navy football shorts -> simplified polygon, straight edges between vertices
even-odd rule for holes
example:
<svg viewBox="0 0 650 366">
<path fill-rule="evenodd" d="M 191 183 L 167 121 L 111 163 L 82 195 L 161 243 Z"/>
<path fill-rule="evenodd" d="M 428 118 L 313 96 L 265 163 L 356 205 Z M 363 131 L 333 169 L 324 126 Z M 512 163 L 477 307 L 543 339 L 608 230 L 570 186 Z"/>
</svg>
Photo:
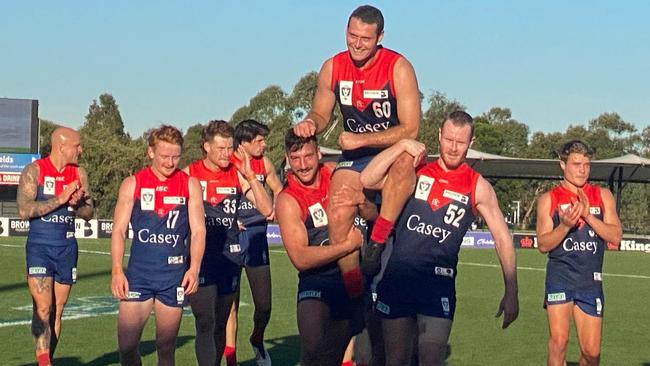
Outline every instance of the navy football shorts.
<svg viewBox="0 0 650 366">
<path fill-rule="evenodd" d="M 73 285 L 76 281 L 76 270 L 78 258 L 78 246 L 75 239 L 67 239 L 67 244 L 62 246 L 42 244 L 28 240 L 25 247 L 26 253 L 26 271 L 28 277 L 53 277 L 54 281 L 62 284 Z"/>
<path fill-rule="evenodd" d="M 127 275 L 127 280 L 129 280 L 129 290 L 127 294 L 127 299 L 122 301 L 137 301 L 139 302 L 146 301 L 152 298 L 170 307 L 182 307 L 188 304 L 184 289 L 181 285 L 182 277 L 175 282 L 143 280 L 136 280 L 130 281 Z"/>
<path fill-rule="evenodd" d="M 562 304 L 572 302 L 580 308 L 584 312 L 589 315 L 597 317 L 602 317 L 604 312 L 604 295 L 602 288 L 598 288 L 579 290 L 568 289 L 564 286 L 558 285 L 546 284 L 545 289 L 544 308 L 550 305 Z"/>
<path fill-rule="evenodd" d="M 245 230 L 240 232 L 239 236 L 239 240 L 243 253 L 243 262 L 245 266 L 250 267 L 268 266 L 270 264 L 269 259 L 269 250 L 267 236 L 267 224 L 257 225 L 248 226 Z"/>
</svg>

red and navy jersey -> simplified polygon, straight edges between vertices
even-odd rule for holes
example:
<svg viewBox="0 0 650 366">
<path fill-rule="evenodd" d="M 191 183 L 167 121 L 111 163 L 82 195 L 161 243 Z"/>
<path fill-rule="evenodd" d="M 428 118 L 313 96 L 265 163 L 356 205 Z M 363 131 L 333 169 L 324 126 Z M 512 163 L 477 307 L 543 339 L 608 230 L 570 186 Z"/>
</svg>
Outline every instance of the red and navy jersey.
<svg viewBox="0 0 650 366">
<path fill-rule="evenodd" d="M 66 239 L 74 240 L 75 228 L 75 213 L 72 207 L 66 204 L 60 206 L 55 210 L 43 216 L 30 219 L 30 226 L 27 240 L 45 245 L 62 246 L 68 245 L 72 242 Z M 60 173 L 48 157 L 34 161 L 39 167 L 39 175 L 37 185 L 37 190 L 36 201 L 45 201 L 53 198 L 60 194 L 68 185 L 75 181 L 79 181 L 78 167 L 74 165 L 66 165 Z"/>
<path fill-rule="evenodd" d="M 399 118 L 397 112 L 397 100 L 393 78 L 394 65 L 402 55 L 380 46 L 374 59 L 362 68 L 356 67 L 347 50 L 332 57 L 332 72 L 331 87 L 336 97 L 343 118 L 344 130 L 348 132 L 359 133 L 369 133 L 380 132 L 399 124 Z M 362 148 L 343 152 L 343 158 L 352 159 L 376 154 L 383 149 L 376 148 Z"/>
<path fill-rule="evenodd" d="M 417 171 L 418 179 L 414 193 L 409 199 L 395 226 L 394 243 L 389 263 L 407 271 L 414 271 L 418 276 L 433 277 L 443 280 L 448 277 L 450 284 L 455 279 L 460 247 L 464 236 L 476 216 L 476 186 L 480 175 L 465 163 L 455 170 L 445 171 L 436 161 L 420 167 Z"/>
<path fill-rule="evenodd" d="M 326 212 L 329 199 L 328 193 L 330 180 L 332 173 L 332 169 L 321 164 L 319 167 L 320 180 L 315 188 L 306 187 L 301 184 L 291 171 L 287 177 L 287 181 L 283 190 L 287 194 L 294 198 L 299 205 L 301 218 L 304 223 L 308 236 L 308 246 L 318 246 L 329 245 L 328 228 L 328 220 Z M 321 267 L 299 273 L 300 276 L 311 274 L 331 275 L 337 273 L 338 269 L 336 261 Z"/>
<path fill-rule="evenodd" d="M 242 195 L 239 207 L 238 216 L 239 221 L 246 226 L 266 224 L 266 217 L 258 211 L 254 203 L 247 199 L 245 195 Z M 267 173 L 263 155 L 260 157 L 250 157 L 250 163 L 251 167 L 256 176 L 257 180 L 264 186 L 266 182 Z M 233 154 L 232 161 L 235 162 L 240 162 Z"/>
<path fill-rule="evenodd" d="M 241 263 L 241 250 L 238 243 L 239 228 L 237 224 L 238 206 L 241 195 L 241 188 L 237 170 L 234 164 L 230 164 L 226 169 L 214 171 L 206 167 L 204 160 L 197 160 L 189 165 L 190 176 L 194 177 L 201 183 L 205 213 L 206 237 L 206 256 L 220 255 L 222 252 L 227 258 L 236 263 Z"/>
<path fill-rule="evenodd" d="M 561 284 L 576 289 L 600 288 L 602 284 L 602 267 L 605 248 L 605 241 L 597 235 L 593 229 L 580 217 L 576 226 L 572 228 L 558 246 L 548 253 L 548 259 L 546 275 L 546 281 L 550 284 Z M 550 191 L 551 207 L 549 214 L 552 218 L 554 228 L 560 225 L 559 210 L 568 208 L 575 202 L 579 201 L 578 195 L 560 185 Z M 587 184 L 582 188 L 589 201 L 589 209 L 591 214 L 601 220 L 603 219 L 604 209 L 601 197 L 601 189 L 598 185 Z"/>
<path fill-rule="evenodd" d="M 165 180 L 160 180 L 153 172 L 151 168 L 147 167 L 134 174 L 135 179 L 134 202 L 130 221 L 133 232 L 133 237 L 127 273 L 128 280 L 143 281 L 158 280 L 162 282 L 176 280 L 179 273 L 184 273 L 187 267 L 188 248 L 186 240 L 189 232 L 188 203 L 189 199 L 189 176 L 180 170 L 176 171 Z"/>
</svg>

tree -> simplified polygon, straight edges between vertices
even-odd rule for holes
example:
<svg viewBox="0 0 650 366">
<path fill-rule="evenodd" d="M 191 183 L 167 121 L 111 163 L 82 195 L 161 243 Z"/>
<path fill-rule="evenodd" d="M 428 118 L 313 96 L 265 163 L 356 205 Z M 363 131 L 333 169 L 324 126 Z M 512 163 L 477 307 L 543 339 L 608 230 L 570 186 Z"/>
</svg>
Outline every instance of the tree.
<svg viewBox="0 0 650 366">
<path fill-rule="evenodd" d="M 182 168 L 188 166 L 192 162 L 199 159 L 203 158 L 203 150 L 201 149 L 202 141 L 202 132 L 204 125 L 200 124 L 196 124 L 190 127 L 189 127 L 184 137 L 184 141 L 181 159 L 178 166 Z"/>
<path fill-rule="evenodd" d="M 444 93 L 435 90 L 428 99 L 429 106 L 423 116 L 419 130 L 417 139 L 426 145 L 428 154 L 437 154 L 439 149 L 438 134 L 439 129 L 446 118 L 453 111 L 467 109 L 459 101 L 448 99 Z"/>
<path fill-rule="evenodd" d="M 525 156 L 528 145 L 528 126 L 512 118 L 510 109 L 496 107 L 479 116 L 475 117 L 475 137 L 474 148 L 480 151 L 500 155 L 515 157 Z"/>
<path fill-rule="evenodd" d="M 45 119 L 39 119 L 40 126 L 39 133 L 39 152 L 43 157 L 49 155 L 51 151 L 51 136 L 53 131 L 57 128 L 61 126 L 55 122 L 50 121 Z"/>
<path fill-rule="evenodd" d="M 103 94 L 100 98 L 100 105 L 95 101 L 90 105 L 86 121 L 79 131 L 84 151 L 80 158 L 80 165 L 85 167 L 88 172 L 89 185 L 95 201 L 97 218 L 111 218 L 117 198 L 120 184 L 123 179 L 146 165 L 146 140 L 141 138 L 134 141 L 123 131 L 122 119 L 114 99 L 108 94 Z"/>
<path fill-rule="evenodd" d="M 99 96 L 99 105 L 95 99 L 89 108 L 89 112 L 86 116 L 86 121 L 84 125 L 91 129 L 102 128 L 106 128 L 110 133 L 115 135 L 124 140 L 127 140 L 131 138 L 124 132 L 124 124 L 118 109 L 118 106 L 114 98 L 111 94 L 105 93 Z"/>
</svg>

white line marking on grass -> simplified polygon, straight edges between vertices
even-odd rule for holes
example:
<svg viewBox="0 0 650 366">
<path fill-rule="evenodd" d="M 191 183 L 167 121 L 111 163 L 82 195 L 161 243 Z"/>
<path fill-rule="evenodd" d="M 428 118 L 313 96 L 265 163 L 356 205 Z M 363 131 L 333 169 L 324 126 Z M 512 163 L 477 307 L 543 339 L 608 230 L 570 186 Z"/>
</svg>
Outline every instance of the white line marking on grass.
<svg viewBox="0 0 650 366">
<path fill-rule="evenodd" d="M 71 320 L 95 317 L 106 315 L 116 315 L 117 311 L 114 312 L 97 314 L 83 314 L 68 316 L 63 316 L 62 320 Z M 13 326 L 24 325 L 30 325 L 32 320 L 19 320 L 21 321 L 0 322 L 0 328 Z"/>
<path fill-rule="evenodd" d="M 607 273 L 603 273 L 604 276 L 613 277 L 633 278 L 642 279 L 650 279 L 650 276 L 642 275 L 623 274 Z M 475 266 L 479 267 L 500 268 L 500 265 L 468 262 L 458 262 L 458 264 L 463 265 Z M 97 251 L 85 250 L 80 249 L 79 252 L 83 253 L 105 255 L 110 255 L 110 252 Z M 527 267 L 518 266 L 517 269 L 522 270 L 545 272 L 545 268 L 541 268 Z M 18 245 L 4 244 L 0 244 L 0 246 L 18 248 L 22 248 L 25 246 Z M 270 253 L 275 253 L 284 254 L 287 252 L 283 250 L 269 250 Z M 128 252 L 125 256 L 129 256 Z"/>
<path fill-rule="evenodd" d="M 110 252 L 99 251 L 91 250 L 79 249 L 79 253 L 91 254 L 106 255 L 110 255 Z M 1 244 L 0 244 L 0 246 L 6 247 L 19 248 L 24 248 L 24 245 Z M 124 254 L 125 258 L 130 256 L 129 252 Z"/>
<path fill-rule="evenodd" d="M 604 276 L 613 277 L 635 278 L 642 279 L 650 279 L 650 276 L 641 275 L 621 274 L 607 273 L 603 273 Z M 475 263 L 469 262 L 460 262 L 457 264 L 465 265 L 483 267 L 500 268 L 500 265 L 492 264 Z M 545 268 L 523 267 L 518 266 L 516 270 L 525 270 L 545 272 Z"/>
</svg>

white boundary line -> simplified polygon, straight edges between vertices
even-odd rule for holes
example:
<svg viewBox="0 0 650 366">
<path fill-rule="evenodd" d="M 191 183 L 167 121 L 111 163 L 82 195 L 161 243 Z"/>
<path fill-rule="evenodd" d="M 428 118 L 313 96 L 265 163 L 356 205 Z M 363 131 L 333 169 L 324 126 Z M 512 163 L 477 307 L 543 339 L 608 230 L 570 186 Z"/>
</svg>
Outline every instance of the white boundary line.
<svg viewBox="0 0 650 366">
<path fill-rule="evenodd" d="M 612 277 L 632 278 L 641 279 L 650 279 L 650 276 L 643 275 L 623 274 L 607 273 L 603 273 L 603 276 Z M 459 261 L 458 264 L 460 265 L 464 265 L 480 267 L 496 268 L 500 268 L 500 265 L 468 262 L 463 262 Z M 527 270 L 532 271 L 545 272 L 545 268 L 541 268 L 518 266 L 516 270 Z M 80 249 L 79 252 L 82 253 L 104 255 L 110 255 L 110 253 L 101 251 L 84 250 Z M 19 248 L 25 247 L 20 245 L 6 244 L 0 244 L 0 246 L 4 247 Z M 287 252 L 281 250 L 269 250 L 270 253 L 281 253 L 283 254 Z M 129 256 L 128 252 L 125 256 Z"/>
</svg>

